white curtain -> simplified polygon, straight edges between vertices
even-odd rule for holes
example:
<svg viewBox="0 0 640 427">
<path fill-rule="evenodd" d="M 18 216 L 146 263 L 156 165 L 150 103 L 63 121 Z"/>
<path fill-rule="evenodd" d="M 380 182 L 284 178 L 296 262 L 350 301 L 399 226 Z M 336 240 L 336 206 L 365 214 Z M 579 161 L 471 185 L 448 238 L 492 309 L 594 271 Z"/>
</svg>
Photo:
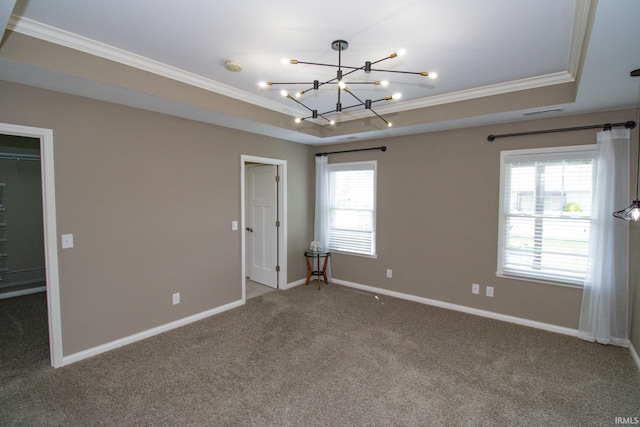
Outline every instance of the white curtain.
<svg viewBox="0 0 640 427">
<path fill-rule="evenodd" d="M 323 250 L 329 250 L 329 181 L 328 160 L 327 156 L 316 156 L 315 173 L 316 173 L 315 206 L 314 240 L 320 242 Z M 331 276 L 330 261 L 327 270 L 327 275 L 330 281 Z"/>
<path fill-rule="evenodd" d="M 630 203 L 629 186 L 629 129 L 616 129 L 597 133 L 598 154 L 597 163 L 597 178 L 593 209 L 594 218 L 593 222 L 587 276 L 585 280 L 578 332 L 578 337 L 587 341 L 627 346 L 629 338 L 628 311 L 629 276 L 628 271 L 629 246 L 628 225 L 626 221 L 613 217 L 612 213 L 626 207 Z"/>
</svg>

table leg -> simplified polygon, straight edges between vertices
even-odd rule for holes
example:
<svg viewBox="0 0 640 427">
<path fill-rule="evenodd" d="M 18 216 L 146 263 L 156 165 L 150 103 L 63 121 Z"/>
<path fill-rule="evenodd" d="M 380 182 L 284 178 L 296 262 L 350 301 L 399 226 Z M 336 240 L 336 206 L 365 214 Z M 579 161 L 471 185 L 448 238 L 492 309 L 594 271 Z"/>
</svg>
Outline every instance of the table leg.
<svg viewBox="0 0 640 427">
<path fill-rule="evenodd" d="M 322 272 L 324 279 L 325 283 L 328 284 L 327 272 L 327 268 L 329 257 L 329 255 L 328 254 L 325 258 Z"/>
<path fill-rule="evenodd" d="M 316 272 L 319 274 L 317 274 L 318 286 L 318 290 L 322 289 L 321 288 L 321 284 L 320 267 L 320 257 L 319 255 L 316 257 L 317 261 L 317 268 Z"/>
<path fill-rule="evenodd" d="M 307 274 L 305 286 L 309 284 L 313 269 L 309 261 L 309 257 L 305 257 L 307 268 Z"/>
</svg>

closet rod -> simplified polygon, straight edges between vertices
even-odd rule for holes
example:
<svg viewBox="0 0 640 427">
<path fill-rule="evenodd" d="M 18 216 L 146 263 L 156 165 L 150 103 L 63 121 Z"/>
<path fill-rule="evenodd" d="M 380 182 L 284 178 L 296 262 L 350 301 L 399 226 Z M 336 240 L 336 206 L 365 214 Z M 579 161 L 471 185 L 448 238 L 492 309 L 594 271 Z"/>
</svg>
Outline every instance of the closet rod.
<svg viewBox="0 0 640 427">
<path fill-rule="evenodd" d="M 636 121 L 626 121 L 628 122 L 611 123 L 567 128 L 551 129 L 525 132 L 505 134 L 495 135 L 488 135 L 487 140 L 492 143 L 495 139 L 503 137 L 509 137 L 530 135 L 548 133 L 571 131 L 580 130 L 601 128 L 604 130 L 609 130 L 613 127 L 621 127 L 623 126 L 628 129 L 633 129 L 636 125 Z"/>
<path fill-rule="evenodd" d="M 361 149 L 357 149 L 338 151 L 331 152 L 317 153 L 316 154 L 317 157 L 326 156 L 331 154 L 346 153 L 353 152 L 366 151 L 377 150 L 386 151 L 386 146 L 378 146 L 380 147 L 365 148 Z"/>
<path fill-rule="evenodd" d="M 34 154 L 9 153 L 0 153 L 0 159 L 19 160 L 35 160 L 40 161 L 40 155 Z"/>
</svg>

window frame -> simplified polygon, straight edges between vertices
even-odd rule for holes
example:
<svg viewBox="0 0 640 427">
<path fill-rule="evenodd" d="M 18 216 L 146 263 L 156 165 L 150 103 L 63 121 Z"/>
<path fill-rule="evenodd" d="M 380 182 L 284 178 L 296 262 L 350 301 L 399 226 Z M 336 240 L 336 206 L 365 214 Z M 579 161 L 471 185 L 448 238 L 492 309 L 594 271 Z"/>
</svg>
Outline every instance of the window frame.
<svg viewBox="0 0 640 427">
<path fill-rule="evenodd" d="M 500 155 L 500 173 L 498 225 L 497 266 L 496 276 L 511 279 L 577 288 L 583 289 L 583 281 L 562 280 L 547 274 L 527 274 L 523 271 L 519 272 L 511 270 L 505 272 L 504 266 L 505 254 L 505 213 L 506 169 L 508 163 L 515 163 L 513 159 L 518 158 L 536 160 L 543 160 L 560 159 L 569 160 L 573 158 L 593 158 L 592 185 L 592 201 L 595 196 L 598 156 L 597 158 L 597 144 L 582 145 L 508 150 L 501 150 Z M 593 211 L 588 220 L 593 224 Z M 591 235 L 588 244 L 591 245 Z"/>
<path fill-rule="evenodd" d="M 370 258 L 377 258 L 377 160 L 367 160 L 365 161 L 344 162 L 336 163 L 330 163 L 327 165 L 328 169 L 328 186 L 329 202 L 327 207 L 328 211 L 327 213 L 330 219 L 332 210 L 331 199 L 331 194 L 332 190 L 331 181 L 331 174 L 337 170 L 347 171 L 356 169 L 363 166 L 371 167 L 373 171 L 373 197 L 372 220 L 371 247 L 371 253 L 357 252 L 344 249 L 335 249 L 330 239 L 330 250 L 337 253 Z M 330 221 L 329 222 L 329 236 L 332 229 Z"/>
</svg>

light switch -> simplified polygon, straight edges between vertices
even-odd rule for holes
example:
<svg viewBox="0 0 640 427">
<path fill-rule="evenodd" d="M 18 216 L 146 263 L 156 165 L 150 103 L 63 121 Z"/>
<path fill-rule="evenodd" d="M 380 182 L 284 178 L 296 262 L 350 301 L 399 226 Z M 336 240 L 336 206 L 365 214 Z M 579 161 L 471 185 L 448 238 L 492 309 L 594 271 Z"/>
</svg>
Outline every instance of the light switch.
<svg viewBox="0 0 640 427">
<path fill-rule="evenodd" d="M 238 221 L 232 221 L 232 230 L 238 230 Z"/>
<path fill-rule="evenodd" d="M 61 236 L 61 239 L 62 249 L 73 248 L 74 246 L 73 238 L 73 234 L 65 234 Z"/>
</svg>

